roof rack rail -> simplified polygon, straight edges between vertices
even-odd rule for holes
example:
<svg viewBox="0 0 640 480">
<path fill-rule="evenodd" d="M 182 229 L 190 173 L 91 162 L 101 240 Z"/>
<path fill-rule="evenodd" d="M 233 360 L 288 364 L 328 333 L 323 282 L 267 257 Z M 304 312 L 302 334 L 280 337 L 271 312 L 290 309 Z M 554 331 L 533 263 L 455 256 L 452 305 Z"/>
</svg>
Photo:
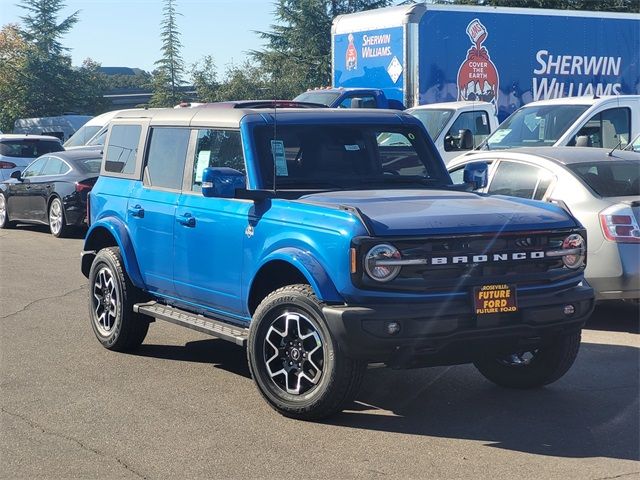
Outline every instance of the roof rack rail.
<svg viewBox="0 0 640 480">
<path fill-rule="evenodd" d="M 203 107 L 212 108 L 254 109 L 271 109 L 276 108 L 280 109 L 285 108 L 327 108 L 326 105 L 309 102 L 303 102 L 288 100 L 243 100 L 239 101 L 234 101 L 210 103 L 202 105 Z"/>
</svg>

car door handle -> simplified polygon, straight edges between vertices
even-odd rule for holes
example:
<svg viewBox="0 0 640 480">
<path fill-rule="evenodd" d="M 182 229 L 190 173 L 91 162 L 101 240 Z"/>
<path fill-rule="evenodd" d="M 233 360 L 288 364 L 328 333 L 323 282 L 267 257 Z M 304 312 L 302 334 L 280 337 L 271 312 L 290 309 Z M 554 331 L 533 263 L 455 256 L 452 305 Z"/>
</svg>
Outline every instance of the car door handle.
<svg viewBox="0 0 640 480">
<path fill-rule="evenodd" d="M 187 213 L 186 214 L 176 217 L 177 222 L 185 226 L 190 227 L 192 228 L 196 226 L 196 219 L 191 214 Z"/>
<path fill-rule="evenodd" d="M 144 210 L 140 205 L 136 205 L 136 206 L 128 208 L 128 211 L 131 216 L 139 218 L 143 218 L 144 216 Z"/>
</svg>

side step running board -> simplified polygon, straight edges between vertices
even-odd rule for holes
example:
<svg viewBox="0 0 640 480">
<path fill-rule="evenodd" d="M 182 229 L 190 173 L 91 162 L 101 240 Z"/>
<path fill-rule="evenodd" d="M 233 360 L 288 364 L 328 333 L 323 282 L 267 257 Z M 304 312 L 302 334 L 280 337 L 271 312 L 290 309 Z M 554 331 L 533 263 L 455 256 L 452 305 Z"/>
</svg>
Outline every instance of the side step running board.
<svg viewBox="0 0 640 480">
<path fill-rule="evenodd" d="M 163 305 L 154 301 L 152 302 L 135 304 L 133 307 L 134 312 L 146 315 L 161 320 L 167 321 L 182 326 L 229 341 L 241 346 L 246 346 L 249 329 L 237 326 L 221 321 L 209 318 L 179 309 L 174 307 Z"/>
</svg>

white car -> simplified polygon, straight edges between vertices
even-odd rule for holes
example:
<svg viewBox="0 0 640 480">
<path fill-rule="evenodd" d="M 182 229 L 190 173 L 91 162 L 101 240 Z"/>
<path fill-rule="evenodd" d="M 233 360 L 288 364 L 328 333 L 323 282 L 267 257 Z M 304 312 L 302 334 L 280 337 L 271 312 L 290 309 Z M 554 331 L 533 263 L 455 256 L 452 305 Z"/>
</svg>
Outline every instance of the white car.
<svg viewBox="0 0 640 480">
<path fill-rule="evenodd" d="M 21 171 L 29 165 L 35 158 L 47 153 L 55 152 L 64 150 L 61 141 L 56 137 L 36 135 L 10 134 L 0 134 L 0 182 L 10 178 L 12 173 L 17 171 Z"/>
</svg>

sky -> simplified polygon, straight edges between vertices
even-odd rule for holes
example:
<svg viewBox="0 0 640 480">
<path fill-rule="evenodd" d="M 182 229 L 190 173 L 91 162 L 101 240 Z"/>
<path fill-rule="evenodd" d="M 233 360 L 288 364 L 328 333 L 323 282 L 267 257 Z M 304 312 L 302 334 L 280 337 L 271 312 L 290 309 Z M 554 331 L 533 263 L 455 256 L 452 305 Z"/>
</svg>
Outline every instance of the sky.
<svg viewBox="0 0 640 480">
<path fill-rule="evenodd" d="M 61 12 L 59 20 L 79 9 L 79 21 L 63 39 L 63 44 L 68 47 L 74 65 L 80 65 L 85 58 L 89 57 L 105 66 L 137 67 L 151 72 L 154 62 L 160 58 L 161 41 L 159 36 L 163 2 L 159 0 L 65 0 L 66 8 Z M 254 31 L 269 31 L 274 19 L 274 6 L 272 0 L 177 0 L 178 26 L 181 35 L 183 59 L 188 66 L 206 55 L 213 55 L 220 77 L 229 64 L 241 64 L 248 56 L 247 51 L 262 48 L 262 41 Z M 17 6 L 18 0 L 0 0 L 0 25 L 19 22 L 25 11 Z"/>
</svg>

